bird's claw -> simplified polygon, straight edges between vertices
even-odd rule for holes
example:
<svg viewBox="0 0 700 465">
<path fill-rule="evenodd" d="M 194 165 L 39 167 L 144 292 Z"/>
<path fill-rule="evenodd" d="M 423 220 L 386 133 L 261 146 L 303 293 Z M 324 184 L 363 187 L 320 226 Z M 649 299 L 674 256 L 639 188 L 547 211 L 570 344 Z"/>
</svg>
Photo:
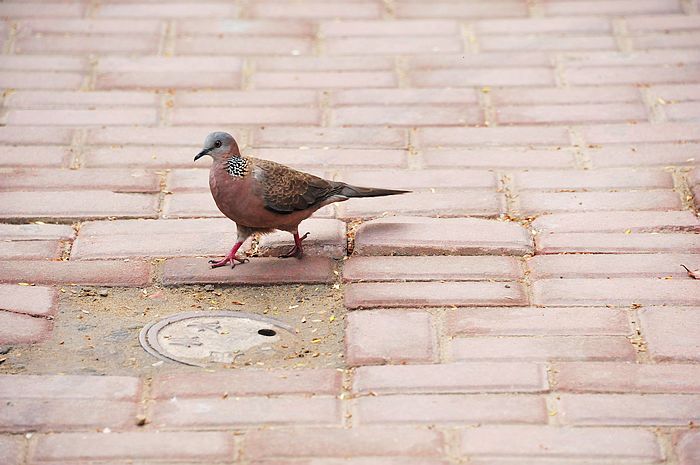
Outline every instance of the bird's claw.
<svg viewBox="0 0 700 465">
<path fill-rule="evenodd" d="M 235 268 L 237 261 L 242 264 L 249 262 L 249 258 L 240 258 L 235 256 L 231 257 L 232 256 L 228 256 L 223 259 L 219 261 L 213 259 L 208 261 L 211 265 L 211 269 L 224 266 L 231 262 L 231 269 Z"/>
</svg>

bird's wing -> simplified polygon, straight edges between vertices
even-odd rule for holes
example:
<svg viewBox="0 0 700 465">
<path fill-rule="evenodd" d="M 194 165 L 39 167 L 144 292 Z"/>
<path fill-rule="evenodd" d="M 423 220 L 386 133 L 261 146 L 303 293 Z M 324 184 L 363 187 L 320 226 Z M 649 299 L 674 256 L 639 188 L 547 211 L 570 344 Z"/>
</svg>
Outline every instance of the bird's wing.
<svg viewBox="0 0 700 465">
<path fill-rule="evenodd" d="M 265 208 L 277 213 L 286 214 L 310 208 L 331 197 L 339 187 L 337 183 L 325 180 L 316 176 L 298 171 L 283 165 L 266 160 L 254 159 L 254 165 L 253 174 L 261 188 Z"/>
</svg>

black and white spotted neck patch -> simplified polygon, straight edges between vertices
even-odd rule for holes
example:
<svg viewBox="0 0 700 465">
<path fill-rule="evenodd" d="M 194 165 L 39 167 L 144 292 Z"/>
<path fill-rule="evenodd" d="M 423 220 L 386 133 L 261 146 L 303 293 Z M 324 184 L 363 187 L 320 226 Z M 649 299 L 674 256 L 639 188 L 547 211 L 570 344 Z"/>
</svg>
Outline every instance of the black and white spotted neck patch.
<svg viewBox="0 0 700 465">
<path fill-rule="evenodd" d="M 246 175 L 248 171 L 249 165 L 248 160 L 242 157 L 238 156 L 233 156 L 227 160 L 225 164 L 226 169 L 229 174 L 234 177 L 242 177 Z"/>
</svg>

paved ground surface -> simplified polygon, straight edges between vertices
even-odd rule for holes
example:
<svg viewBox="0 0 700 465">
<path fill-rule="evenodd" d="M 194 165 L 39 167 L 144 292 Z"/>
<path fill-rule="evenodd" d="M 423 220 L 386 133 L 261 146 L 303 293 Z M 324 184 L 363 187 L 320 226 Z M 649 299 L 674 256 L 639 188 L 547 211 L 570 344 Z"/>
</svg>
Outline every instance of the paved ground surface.
<svg viewBox="0 0 700 465">
<path fill-rule="evenodd" d="M 0 134 L 0 336 L 0 464 L 166 463 L 328 464 L 700 464 L 700 282 L 687 272 L 700 269 L 700 222 L 697 217 L 700 149 L 700 14 L 695 0 L 291 1 L 265 0 L 182 2 L 96 0 L 80 2 L 0 2 L 2 120 Z M 208 131 L 230 130 L 247 152 L 352 183 L 412 189 L 414 193 L 399 197 L 353 201 L 322 210 L 303 227 L 312 232 L 304 261 L 258 258 L 236 269 L 208 270 L 206 259 L 224 254 L 233 240 L 233 225 L 218 214 L 208 193 L 206 165 L 191 162 Z M 138 347 L 137 334 L 142 325 L 170 313 L 208 308 L 242 310 L 276 317 L 300 329 L 302 352 L 280 352 L 277 359 L 211 371 L 160 363 Z M 291 238 L 274 234 L 254 245 L 257 255 L 277 255 Z"/>
</svg>

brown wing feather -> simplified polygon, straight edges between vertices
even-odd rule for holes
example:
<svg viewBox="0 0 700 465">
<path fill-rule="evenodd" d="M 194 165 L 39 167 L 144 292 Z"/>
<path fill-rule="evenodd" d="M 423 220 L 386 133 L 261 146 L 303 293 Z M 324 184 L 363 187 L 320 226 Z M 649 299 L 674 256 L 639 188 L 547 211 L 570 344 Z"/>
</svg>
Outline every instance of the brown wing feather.
<svg viewBox="0 0 700 465">
<path fill-rule="evenodd" d="M 262 192 L 265 208 L 278 213 L 285 214 L 310 208 L 322 202 L 335 193 L 339 187 L 337 183 L 325 180 L 316 176 L 298 171 L 283 165 L 266 160 L 251 158 L 255 167 L 263 171 L 258 179 L 262 188 Z"/>
</svg>

